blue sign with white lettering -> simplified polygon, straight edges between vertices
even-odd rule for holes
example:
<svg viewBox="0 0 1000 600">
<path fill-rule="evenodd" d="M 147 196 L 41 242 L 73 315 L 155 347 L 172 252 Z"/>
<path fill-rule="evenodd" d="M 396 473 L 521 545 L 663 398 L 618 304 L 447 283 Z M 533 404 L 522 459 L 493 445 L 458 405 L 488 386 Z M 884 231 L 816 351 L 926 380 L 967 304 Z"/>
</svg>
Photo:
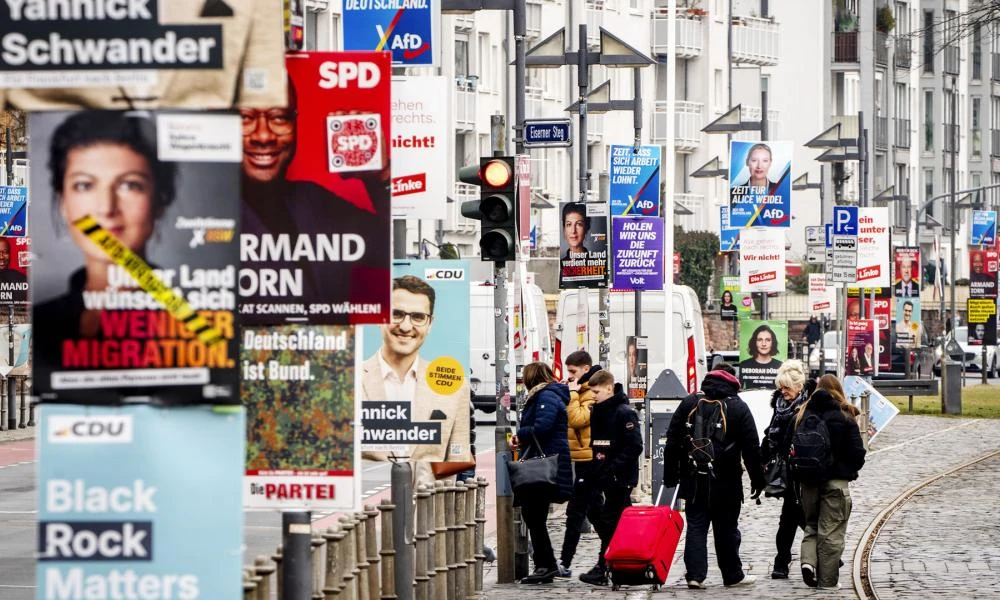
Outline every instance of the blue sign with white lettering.
<svg viewBox="0 0 1000 600">
<path fill-rule="evenodd" d="M 27 235 L 26 221 L 28 190 L 27 186 L 0 186 L 0 236 L 17 237 L 22 237 Z"/>
<path fill-rule="evenodd" d="M 994 246 L 996 241 L 997 217 L 997 212 L 990 210 L 973 210 L 972 218 L 971 237 L 970 244 L 974 246 Z"/>
<path fill-rule="evenodd" d="M 833 225 L 829 223 L 824 225 L 825 237 L 825 248 L 832 248 L 833 243 L 832 242 L 832 237 Z"/>
<path fill-rule="evenodd" d="M 644 145 L 636 149 L 628 145 L 612 145 L 609 170 L 610 182 L 609 196 L 611 216 L 658 216 L 660 207 L 660 146 Z"/>
<path fill-rule="evenodd" d="M 572 145 L 571 134 L 571 126 L 569 118 L 559 120 L 526 120 L 523 134 L 525 147 L 567 147 Z"/>
<path fill-rule="evenodd" d="M 439 66 L 440 50 L 438 43 L 441 18 L 441 3 L 434 0 L 343 0 L 343 13 L 344 51 L 391 51 L 393 65 L 408 66 Z"/>
<path fill-rule="evenodd" d="M 854 236 L 858 236 L 858 207 L 854 206 L 833 206 L 833 235 Z"/>
<path fill-rule="evenodd" d="M 729 206 L 719 206 L 720 214 L 720 252 L 726 252 L 739 251 L 740 247 L 739 242 L 740 228 L 734 228 L 730 227 Z"/>
</svg>

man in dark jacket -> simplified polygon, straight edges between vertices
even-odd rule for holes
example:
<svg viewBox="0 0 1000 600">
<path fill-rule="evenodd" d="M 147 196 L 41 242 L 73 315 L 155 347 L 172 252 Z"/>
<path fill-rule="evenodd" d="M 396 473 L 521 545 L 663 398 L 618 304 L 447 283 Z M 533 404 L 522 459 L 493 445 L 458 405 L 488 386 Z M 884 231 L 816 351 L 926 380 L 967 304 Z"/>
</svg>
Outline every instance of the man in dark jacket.
<svg viewBox="0 0 1000 600">
<path fill-rule="evenodd" d="M 766 485 L 759 452 L 759 440 L 755 423 L 749 408 L 738 395 L 740 384 L 729 368 L 709 372 L 703 380 L 701 394 L 693 394 L 684 399 L 673 416 L 668 429 L 664 457 L 664 486 L 680 485 L 680 496 L 687 500 L 687 525 L 685 552 L 686 579 L 689 588 L 702 589 L 707 575 L 707 536 L 709 525 L 713 527 L 718 563 L 726 586 L 751 585 L 757 580 L 754 576 L 745 575 L 739 555 L 741 538 L 738 522 L 743 496 L 741 456 L 751 480 L 751 489 L 755 498 Z M 715 444 L 713 472 L 710 478 L 696 477 L 689 454 L 691 447 L 690 417 L 698 409 L 701 398 L 723 402 L 726 423 L 723 441 Z"/>
<path fill-rule="evenodd" d="M 613 376 L 609 371 L 603 370 L 590 376 L 590 388 L 596 393 L 591 418 L 591 446 L 593 450 L 592 468 L 587 480 L 594 486 L 595 493 L 587 511 L 588 517 L 596 529 L 601 540 L 601 547 L 597 565 L 579 577 L 581 581 L 594 585 L 608 585 L 604 556 L 623 512 L 631 503 L 631 491 L 638 484 L 639 462 L 643 447 L 638 416 L 629 401 L 621 386 L 615 384 Z"/>
</svg>

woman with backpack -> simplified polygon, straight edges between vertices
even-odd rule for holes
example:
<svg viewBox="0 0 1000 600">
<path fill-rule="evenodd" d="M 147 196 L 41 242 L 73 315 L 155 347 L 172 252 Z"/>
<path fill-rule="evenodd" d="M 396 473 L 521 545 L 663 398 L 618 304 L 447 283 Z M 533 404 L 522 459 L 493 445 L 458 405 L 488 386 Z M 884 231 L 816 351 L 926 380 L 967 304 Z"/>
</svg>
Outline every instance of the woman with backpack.
<svg viewBox="0 0 1000 600">
<path fill-rule="evenodd" d="M 787 459 L 791 442 L 792 424 L 798 411 L 815 388 L 817 382 L 807 378 L 804 364 L 800 360 L 786 360 L 778 370 L 775 380 L 776 389 L 772 396 L 771 405 L 773 412 L 770 422 L 765 431 L 761 446 L 761 454 L 769 481 L 765 492 L 768 497 L 782 498 L 783 502 L 775 541 L 777 550 L 771 575 L 771 579 L 787 579 L 792 558 L 791 552 L 797 530 L 804 525 L 802 513 L 798 498 L 787 475 Z"/>
<path fill-rule="evenodd" d="M 839 573 L 848 519 L 853 508 L 848 482 L 855 480 L 865 461 L 866 452 L 856 420 L 859 411 L 846 400 L 841 383 L 833 375 L 824 375 L 818 383 L 817 389 L 802 407 L 795 419 L 789 467 L 800 486 L 800 493 L 805 522 L 805 532 L 800 552 L 803 580 L 810 587 L 839 588 Z"/>
</svg>

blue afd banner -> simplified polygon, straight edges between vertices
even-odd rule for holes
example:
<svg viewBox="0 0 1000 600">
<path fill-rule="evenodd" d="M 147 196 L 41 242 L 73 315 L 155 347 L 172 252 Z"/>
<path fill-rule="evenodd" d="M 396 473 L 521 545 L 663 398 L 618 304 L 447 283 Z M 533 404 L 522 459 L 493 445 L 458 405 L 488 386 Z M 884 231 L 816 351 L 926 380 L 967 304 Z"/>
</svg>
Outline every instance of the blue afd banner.
<svg viewBox="0 0 1000 600">
<path fill-rule="evenodd" d="M 610 185 L 609 193 L 611 216 L 659 216 L 660 196 L 660 177 L 661 151 L 659 146 L 640 146 L 637 152 L 631 145 L 612 145 L 609 169 Z"/>
<path fill-rule="evenodd" d="M 28 190 L 27 186 L 0 186 L 0 236 L 22 237 L 27 235 L 26 221 Z"/>
<path fill-rule="evenodd" d="M 730 210 L 728 206 L 720 206 L 720 228 L 719 232 L 720 246 L 720 252 L 726 252 L 739 251 L 740 247 L 739 242 L 740 228 L 732 228 L 730 225 L 730 219 L 729 214 Z"/>
<path fill-rule="evenodd" d="M 997 212 L 990 210 L 973 210 L 970 245 L 977 246 L 994 246 L 996 241 L 997 217 Z"/>
<path fill-rule="evenodd" d="M 243 513 L 241 492 L 244 458 L 245 421 L 242 407 L 227 408 L 225 412 L 213 412 L 211 407 L 165 408 L 146 406 L 102 407 L 49 404 L 41 406 L 41 427 L 39 434 L 36 599 L 155 598 L 236 600 L 242 598 L 241 571 Z"/>
<path fill-rule="evenodd" d="M 437 0 L 343 0 L 343 13 L 344 51 L 391 51 L 393 65 L 406 66 L 438 66 L 440 54 L 438 42 L 440 38 L 441 6 Z"/>
<path fill-rule="evenodd" d="M 791 227 L 791 164 L 793 152 L 793 142 L 753 142 L 731 141 L 729 174 L 730 192 L 730 227 Z"/>
</svg>

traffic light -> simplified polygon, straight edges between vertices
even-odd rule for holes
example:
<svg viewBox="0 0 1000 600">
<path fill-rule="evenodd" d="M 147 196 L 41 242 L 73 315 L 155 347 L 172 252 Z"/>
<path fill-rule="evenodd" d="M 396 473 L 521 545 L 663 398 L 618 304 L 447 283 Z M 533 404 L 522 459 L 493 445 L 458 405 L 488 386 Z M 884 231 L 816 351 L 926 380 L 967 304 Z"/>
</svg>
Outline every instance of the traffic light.
<svg viewBox="0 0 1000 600">
<path fill-rule="evenodd" d="M 479 166 L 467 166 L 459 169 L 459 178 L 462 182 L 480 186 L 480 199 L 463 202 L 461 212 L 463 216 L 481 222 L 480 245 L 482 260 L 496 262 L 513 261 L 515 257 L 517 238 L 515 230 L 518 207 L 514 157 L 481 157 Z"/>
</svg>

